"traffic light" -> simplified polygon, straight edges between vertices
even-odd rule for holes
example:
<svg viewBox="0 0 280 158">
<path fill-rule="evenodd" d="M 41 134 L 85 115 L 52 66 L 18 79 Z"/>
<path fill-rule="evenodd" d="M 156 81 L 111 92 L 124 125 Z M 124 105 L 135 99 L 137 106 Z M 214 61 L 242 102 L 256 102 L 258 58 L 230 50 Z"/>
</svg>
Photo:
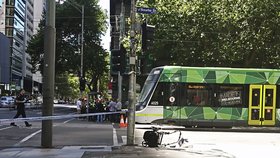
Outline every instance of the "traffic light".
<svg viewBox="0 0 280 158">
<path fill-rule="evenodd" d="M 111 73 L 114 74 L 118 73 L 118 70 L 121 74 L 125 72 L 126 64 L 127 66 L 126 59 L 126 51 L 123 47 L 122 45 L 120 50 L 111 50 Z"/>
<path fill-rule="evenodd" d="M 86 82 L 85 78 L 80 78 L 79 82 L 80 80 L 80 91 L 84 91 L 85 90 Z"/>
<path fill-rule="evenodd" d="M 117 80 L 115 80 L 111 82 L 112 84 L 112 89 L 113 91 L 117 91 L 118 89 L 118 84 Z"/>
<path fill-rule="evenodd" d="M 139 56 L 140 63 L 139 64 L 140 72 L 142 75 L 146 75 L 149 74 L 152 69 L 153 69 L 155 60 L 153 56 L 151 56 L 153 55 L 149 53 L 145 53 L 144 55 Z"/>
<path fill-rule="evenodd" d="M 145 52 L 150 48 L 154 40 L 154 38 L 155 26 L 149 25 L 148 26 L 145 20 L 144 21 L 141 26 L 142 32 L 142 51 Z"/>
</svg>

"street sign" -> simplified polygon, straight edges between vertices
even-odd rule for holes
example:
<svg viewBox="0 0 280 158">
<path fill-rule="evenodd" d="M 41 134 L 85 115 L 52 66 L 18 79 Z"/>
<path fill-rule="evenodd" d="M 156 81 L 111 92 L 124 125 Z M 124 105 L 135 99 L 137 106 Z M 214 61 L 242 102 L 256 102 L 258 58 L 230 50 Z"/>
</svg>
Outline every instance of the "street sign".
<svg viewBox="0 0 280 158">
<path fill-rule="evenodd" d="M 150 14 L 155 14 L 156 12 L 156 8 L 148 8 L 138 7 L 136 8 L 137 12 L 137 13 Z"/>
</svg>

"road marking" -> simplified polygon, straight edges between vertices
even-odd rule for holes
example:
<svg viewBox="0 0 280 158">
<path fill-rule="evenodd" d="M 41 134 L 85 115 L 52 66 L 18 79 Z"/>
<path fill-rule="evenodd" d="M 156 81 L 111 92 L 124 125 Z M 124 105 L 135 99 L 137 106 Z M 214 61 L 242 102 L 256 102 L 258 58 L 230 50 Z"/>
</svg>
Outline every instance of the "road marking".
<svg viewBox="0 0 280 158">
<path fill-rule="evenodd" d="M 121 137 L 122 139 L 123 145 L 126 144 L 127 144 L 127 136 L 123 136 Z"/>
<path fill-rule="evenodd" d="M 10 125 L 9 127 L 1 128 L 0 131 L 3 130 L 7 129 L 12 128 Z"/>
<path fill-rule="evenodd" d="M 113 146 L 118 146 L 119 145 L 118 142 L 116 129 L 113 127 Z"/>
<path fill-rule="evenodd" d="M 75 119 L 73 118 L 68 120 L 67 120 L 62 123 L 65 124 Z"/>
<path fill-rule="evenodd" d="M 23 143 L 27 141 L 37 134 L 41 132 L 43 130 L 39 130 L 29 135 L 14 145 L 14 146 L 18 146 Z M 73 120 L 74 118 L 67 120 L 62 123 L 63 124 L 69 123 L 68 122 Z M 54 127 L 59 125 L 61 123 L 57 123 L 59 124 L 54 125 Z"/>
<path fill-rule="evenodd" d="M 14 145 L 14 146 L 18 146 L 23 143 L 30 139 L 37 134 L 41 132 L 41 130 L 39 130 L 35 132 L 26 137 L 19 142 Z"/>
</svg>

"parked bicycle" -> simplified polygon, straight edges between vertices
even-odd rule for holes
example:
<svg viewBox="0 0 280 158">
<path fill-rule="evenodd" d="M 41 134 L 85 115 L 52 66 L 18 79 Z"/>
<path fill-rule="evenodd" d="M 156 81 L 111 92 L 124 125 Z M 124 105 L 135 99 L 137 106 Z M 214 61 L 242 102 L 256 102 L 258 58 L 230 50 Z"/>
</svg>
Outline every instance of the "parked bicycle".
<svg viewBox="0 0 280 158">
<path fill-rule="evenodd" d="M 145 132 L 143 137 L 144 141 L 142 142 L 142 146 L 147 147 L 156 147 L 160 146 L 169 147 L 177 147 L 175 146 L 181 147 L 183 144 L 188 142 L 188 140 L 182 137 L 182 134 L 180 130 L 177 130 L 170 132 L 163 131 L 161 128 L 156 127 L 152 127 L 152 131 L 147 131 Z M 175 140 L 177 141 L 162 143 L 164 136 L 170 135 L 172 134 L 178 134 L 178 139 Z"/>
</svg>

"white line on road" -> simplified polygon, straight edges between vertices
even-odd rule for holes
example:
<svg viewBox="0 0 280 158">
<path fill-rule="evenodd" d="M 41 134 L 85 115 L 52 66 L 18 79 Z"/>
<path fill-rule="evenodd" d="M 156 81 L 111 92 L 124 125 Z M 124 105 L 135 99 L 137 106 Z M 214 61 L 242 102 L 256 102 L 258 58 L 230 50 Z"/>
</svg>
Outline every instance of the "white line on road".
<svg viewBox="0 0 280 158">
<path fill-rule="evenodd" d="M 14 145 L 14 146 L 18 146 L 23 143 L 27 141 L 37 134 L 41 132 L 41 130 L 39 130 L 29 135 L 23 139 L 19 142 Z M 66 121 L 65 120 L 62 124 L 68 123 L 69 122 L 73 120 L 75 118 L 71 118 L 73 119 L 70 119 Z M 56 126 L 60 125 L 58 124 L 56 125 L 54 126 Z"/>
<path fill-rule="evenodd" d="M 19 142 L 14 145 L 14 146 L 18 146 L 23 143 L 30 139 L 37 134 L 41 132 L 41 130 L 39 130 L 35 132 L 26 137 Z"/>
<path fill-rule="evenodd" d="M 113 146 L 118 146 L 119 145 L 118 142 L 116 129 L 113 127 Z"/>
<path fill-rule="evenodd" d="M 8 126 L 10 127 L 1 128 L 0 131 L 2 130 L 6 130 L 7 129 L 12 128 L 12 126 Z"/>
<path fill-rule="evenodd" d="M 62 123 L 65 124 L 75 119 L 76 118 L 72 118 L 72 119 L 67 120 Z"/>
<path fill-rule="evenodd" d="M 127 144 L 127 136 L 122 136 L 121 139 L 122 137 L 123 144 L 121 145 Z"/>
</svg>

